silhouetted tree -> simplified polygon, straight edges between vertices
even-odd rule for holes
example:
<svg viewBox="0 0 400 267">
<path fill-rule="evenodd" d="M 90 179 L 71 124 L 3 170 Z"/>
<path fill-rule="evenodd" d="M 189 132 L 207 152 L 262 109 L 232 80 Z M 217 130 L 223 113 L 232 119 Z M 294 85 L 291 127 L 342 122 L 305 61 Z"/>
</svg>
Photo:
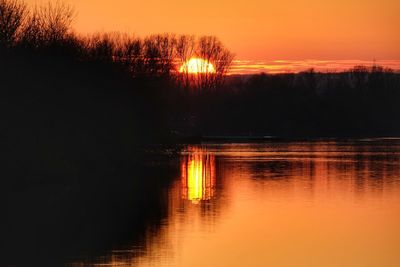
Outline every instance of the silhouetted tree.
<svg viewBox="0 0 400 267">
<path fill-rule="evenodd" d="M 169 77 L 174 66 L 175 50 L 176 39 L 174 35 L 168 34 L 164 34 L 162 35 L 153 35 L 144 39 L 143 46 L 146 71 L 149 72 L 146 74 L 158 76 Z"/>
<path fill-rule="evenodd" d="M 71 26 L 74 16 L 74 9 L 60 1 L 56 1 L 55 3 L 50 2 L 46 5 L 40 7 L 37 11 L 41 20 L 40 24 L 42 33 L 44 40 L 49 44 L 57 43 L 57 42 L 65 40 L 68 36 L 70 34 Z"/>
<path fill-rule="evenodd" d="M 71 31 L 71 26 L 74 16 L 74 9 L 60 1 L 55 2 L 48 2 L 47 4 L 40 6 L 36 6 L 30 13 L 26 21 L 20 37 L 21 43 L 24 47 L 37 48 L 48 48 L 51 46 L 57 46 L 65 44 L 71 39 L 75 39 Z"/>
<path fill-rule="evenodd" d="M 184 64 L 189 59 L 194 56 L 203 60 L 204 60 L 205 64 L 211 63 L 214 67 L 214 71 L 208 71 L 207 66 L 199 66 L 204 68 L 205 71 L 200 72 L 196 74 L 190 74 L 188 69 L 184 70 L 180 75 L 182 83 L 187 87 L 194 87 L 198 89 L 212 90 L 222 86 L 225 76 L 231 65 L 234 56 L 229 50 L 225 48 L 221 42 L 216 37 L 210 36 L 202 36 L 196 40 L 192 37 L 188 37 L 181 37 L 178 41 L 177 52 L 178 58 L 182 61 L 181 64 Z"/>
<path fill-rule="evenodd" d="M 97 62 L 98 63 L 109 64 L 113 63 L 116 47 L 115 38 L 110 34 L 95 34 L 84 39 L 85 51 L 86 56 L 89 61 Z"/>
<path fill-rule="evenodd" d="M 214 65 L 215 73 L 211 73 L 205 72 L 204 75 L 200 75 L 202 80 L 200 86 L 206 88 L 211 89 L 215 89 L 221 86 L 234 57 L 234 55 L 227 49 L 223 45 L 216 37 L 212 36 L 202 36 L 198 41 L 198 50 L 197 52 L 200 58 L 204 59 L 208 62 L 210 62 Z"/>
<path fill-rule="evenodd" d="M 181 65 L 186 63 L 187 62 L 194 56 L 196 43 L 195 41 L 195 37 L 193 36 L 186 35 L 182 35 L 177 38 L 176 49 L 177 58 L 178 58 Z M 180 80 L 178 81 L 182 83 L 183 87 L 188 88 L 190 87 L 190 75 L 188 71 L 184 71 L 180 74 L 181 78 Z"/>
<path fill-rule="evenodd" d="M 115 60 L 119 62 L 128 73 L 130 73 L 132 77 L 136 77 L 140 76 L 145 72 L 144 69 L 143 45 L 143 41 L 137 38 L 131 37 L 127 35 L 123 35 L 120 39 L 115 58 Z"/>
<path fill-rule="evenodd" d="M 15 44 L 22 27 L 26 19 L 27 12 L 27 8 L 26 4 L 17 0 L 0 0 L 0 47 L 9 47 Z"/>
</svg>

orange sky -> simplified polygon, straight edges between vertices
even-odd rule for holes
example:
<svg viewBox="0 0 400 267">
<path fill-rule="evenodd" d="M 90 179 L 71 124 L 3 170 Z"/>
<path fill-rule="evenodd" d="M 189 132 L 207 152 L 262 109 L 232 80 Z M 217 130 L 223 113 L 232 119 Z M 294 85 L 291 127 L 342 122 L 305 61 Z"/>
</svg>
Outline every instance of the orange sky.
<svg viewBox="0 0 400 267">
<path fill-rule="evenodd" d="M 74 26 L 78 32 L 119 31 L 130 32 L 140 36 L 156 33 L 168 32 L 199 35 L 204 34 L 217 36 L 236 54 L 236 58 L 258 60 L 289 59 L 295 60 L 312 59 L 360 59 L 365 60 L 400 59 L 400 36 L 399 32 L 400 18 L 400 0 L 343 0 L 329 1 L 313 0 L 281 0 L 277 1 L 265 0 L 248 0 L 244 1 L 212 0 L 193 1 L 183 0 L 63 0 L 74 6 L 77 14 Z M 26 0 L 30 3 L 41 2 L 43 0 Z"/>
</svg>

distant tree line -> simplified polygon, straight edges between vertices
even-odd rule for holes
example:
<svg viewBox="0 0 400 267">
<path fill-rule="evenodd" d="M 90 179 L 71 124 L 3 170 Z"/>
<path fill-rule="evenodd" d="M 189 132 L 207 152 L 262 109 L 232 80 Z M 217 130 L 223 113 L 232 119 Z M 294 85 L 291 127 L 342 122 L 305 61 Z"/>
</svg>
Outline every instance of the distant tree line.
<svg viewBox="0 0 400 267">
<path fill-rule="evenodd" d="M 335 137 L 396 136 L 400 136 L 400 73 L 375 65 L 371 67 L 357 66 L 345 72 L 331 73 L 319 73 L 311 70 L 295 74 L 264 74 L 229 76 L 225 85 L 214 92 L 203 92 L 193 95 L 170 95 L 171 98 L 184 99 L 181 106 L 174 105 L 169 108 L 173 114 L 171 123 L 173 128 L 182 135 L 215 136 L 265 136 L 265 135 L 290 138 Z M 175 99 L 167 102 L 176 103 Z"/>
</svg>

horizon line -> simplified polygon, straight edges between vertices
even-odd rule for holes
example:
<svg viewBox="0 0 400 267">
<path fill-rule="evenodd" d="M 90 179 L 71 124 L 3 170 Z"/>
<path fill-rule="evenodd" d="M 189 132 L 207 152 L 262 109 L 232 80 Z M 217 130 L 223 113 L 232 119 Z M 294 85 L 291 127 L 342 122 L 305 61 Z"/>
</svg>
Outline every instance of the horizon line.
<svg viewBox="0 0 400 267">
<path fill-rule="evenodd" d="M 356 66 L 360 66 L 371 67 L 376 65 L 396 71 L 400 71 L 400 59 L 374 60 L 350 59 L 340 59 L 336 60 L 316 59 L 293 60 L 285 59 L 263 60 L 249 59 L 234 59 L 229 70 L 229 75 L 252 74 L 262 73 L 273 74 L 296 73 L 313 69 L 318 72 L 342 72 L 348 70 L 350 70 Z"/>
</svg>

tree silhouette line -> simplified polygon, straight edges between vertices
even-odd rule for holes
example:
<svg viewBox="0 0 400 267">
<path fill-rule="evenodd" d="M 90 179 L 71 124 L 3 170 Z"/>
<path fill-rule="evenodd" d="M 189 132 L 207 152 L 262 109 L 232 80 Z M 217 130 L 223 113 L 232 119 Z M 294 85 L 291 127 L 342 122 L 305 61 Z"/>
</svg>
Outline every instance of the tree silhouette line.
<svg viewBox="0 0 400 267">
<path fill-rule="evenodd" d="M 120 72 L 125 72 L 134 78 L 143 77 L 161 78 L 172 80 L 185 87 L 190 87 L 214 89 L 222 85 L 226 73 L 233 59 L 233 54 L 227 50 L 215 36 L 204 36 L 198 37 L 185 35 L 165 34 L 152 35 L 145 38 L 141 38 L 119 33 L 111 33 L 95 34 L 88 36 L 80 36 L 74 33 L 71 26 L 75 15 L 74 9 L 62 2 L 50 2 L 41 6 L 37 6 L 30 11 L 25 3 L 19 0 L 0 0 L 0 50 L 3 55 L 7 53 L 36 55 L 52 57 L 67 57 L 71 59 L 106 66 Z M 200 57 L 215 65 L 215 73 L 204 73 L 195 76 L 188 73 L 183 74 L 179 73 L 179 67 L 193 57 Z"/>
<path fill-rule="evenodd" d="M 338 137 L 357 137 L 400 136 L 400 73 L 377 65 L 371 67 L 357 66 L 345 72 L 329 73 L 319 73 L 311 70 L 295 74 L 264 74 L 237 76 L 230 76 L 226 84 L 215 92 L 203 92 L 197 95 L 188 95 L 184 101 L 187 105 L 175 106 L 170 107 L 176 115 L 174 120 L 177 131 L 189 135 L 196 133 L 200 136 L 268 136 L 291 138 Z M 172 96 L 182 100 L 182 95 Z"/>
<path fill-rule="evenodd" d="M 103 134 L 96 133 L 97 137 L 102 136 L 107 140 L 120 131 L 136 136 L 133 140 L 176 138 L 187 136 L 236 135 L 268 135 L 292 137 L 301 136 L 333 136 L 400 135 L 399 110 L 399 73 L 375 65 L 371 67 L 357 66 L 345 72 L 337 73 L 318 73 L 312 70 L 300 73 L 271 75 L 266 74 L 226 76 L 234 57 L 215 36 L 198 37 L 186 35 L 162 34 L 142 38 L 120 33 L 100 33 L 84 36 L 74 33 L 71 26 L 76 13 L 71 7 L 58 1 L 29 9 L 25 3 L 18 0 L 0 0 L 0 69 L 2 93 L 7 97 L 13 96 L 16 105 L 30 106 L 34 111 L 39 108 L 32 103 L 43 101 L 61 103 L 55 107 L 49 107 L 47 116 L 54 116 L 53 120 L 63 118 L 64 122 L 73 118 L 82 123 L 86 118 L 75 113 L 90 114 L 91 121 L 88 128 L 102 128 Z M 181 73 L 178 68 L 195 56 L 214 64 L 215 73 L 190 74 L 188 71 Z M 131 139 L 127 136 L 113 138 L 130 143 Z M 74 105 L 78 111 L 66 113 L 71 107 L 65 105 Z M 115 101 L 121 104 L 117 109 L 114 105 Z"/>
</svg>

